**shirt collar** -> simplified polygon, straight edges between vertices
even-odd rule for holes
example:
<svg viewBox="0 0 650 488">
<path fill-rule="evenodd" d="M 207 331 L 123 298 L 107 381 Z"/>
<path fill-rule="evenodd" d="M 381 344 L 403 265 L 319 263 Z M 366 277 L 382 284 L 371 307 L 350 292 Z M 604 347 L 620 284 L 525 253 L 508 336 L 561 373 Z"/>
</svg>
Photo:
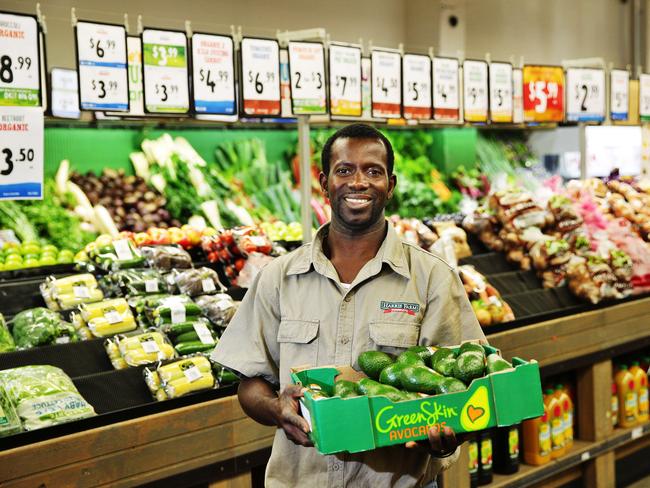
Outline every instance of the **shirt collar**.
<svg viewBox="0 0 650 488">
<path fill-rule="evenodd" d="M 327 270 L 331 264 L 323 251 L 323 240 L 327 235 L 330 223 L 326 223 L 318 229 L 310 246 L 310 249 L 305 249 L 299 258 L 288 268 L 287 275 L 294 275 L 306 273 L 313 267 L 319 273 L 326 276 L 328 275 Z M 386 236 L 378 252 L 373 261 L 378 260 L 378 263 L 387 263 L 395 272 L 408 279 L 410 276 L 407 261 L 402 242 L 391 223 L 387 221 L 388 228 Z M 380 266 L 375 272 L 379 272 Z"/>
</svg>

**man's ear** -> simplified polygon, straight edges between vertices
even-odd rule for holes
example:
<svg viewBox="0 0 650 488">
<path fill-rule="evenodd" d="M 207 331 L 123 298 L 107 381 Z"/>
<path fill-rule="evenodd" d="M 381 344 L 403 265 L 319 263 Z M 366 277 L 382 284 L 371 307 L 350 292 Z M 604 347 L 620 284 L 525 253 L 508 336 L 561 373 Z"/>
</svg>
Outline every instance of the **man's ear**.
<svg viewBox="0 0 650 488">
<path fill-rule="evenodd" d="M 321 190 L 326 197 L 329 197 L 328 188 L 328 176 L 323 172 L 322 171 L 319 175 L 319 181 L 321 188 Z"/>
<path fill-rule="evenodd" d="M 397 179 L 395 174 L 394 173 L 389 176 L 388 197 L 389 201 L 392 197 L 397 183 Z"/>
</svg>

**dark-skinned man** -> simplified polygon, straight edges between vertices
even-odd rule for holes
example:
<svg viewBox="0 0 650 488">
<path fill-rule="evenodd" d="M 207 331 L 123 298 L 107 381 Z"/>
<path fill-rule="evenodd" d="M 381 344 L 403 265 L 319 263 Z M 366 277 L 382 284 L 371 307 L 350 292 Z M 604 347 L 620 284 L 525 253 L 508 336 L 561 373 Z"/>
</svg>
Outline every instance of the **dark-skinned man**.
<svg viewBox="0 0 650 488">
<path fill-rule="evenodd" d="M 291 384 L 290 368 L 303 365 L 350 365 L 359 369 L 355 361 L 361 352 L 372 349 L 398 353 L 414 345 L 454 345 L 466 340 L 485 339 L 469 303 L 457 273 L 441 259 L 415 246 L 402 242 L 385 218 L 384 210 L 397 182 L 393 169 L 393 152 L 389 141 L 376 129 L 361 123 L 341 128 L 325 144 L 322 154 L 321 189 L 331 202 L 332 221 L 318 230 L 313 242 L 273 261 L 260 272 L 213 354 L 213 359 L 243 376 L 237 395 L 244 411 L 257 422 L 278 427 L 266 473 L 266 487 L 335 487 L 434 486 L 432 480 L 457 458 L 457 439 L 449 427 L 442 432 L 429 431 L 429 442 L 415 442 L 354 454 L 321 455 L 312 445 L 308 435 L 309 425 L 299 412 L 300 387 Z"/>
</svg>

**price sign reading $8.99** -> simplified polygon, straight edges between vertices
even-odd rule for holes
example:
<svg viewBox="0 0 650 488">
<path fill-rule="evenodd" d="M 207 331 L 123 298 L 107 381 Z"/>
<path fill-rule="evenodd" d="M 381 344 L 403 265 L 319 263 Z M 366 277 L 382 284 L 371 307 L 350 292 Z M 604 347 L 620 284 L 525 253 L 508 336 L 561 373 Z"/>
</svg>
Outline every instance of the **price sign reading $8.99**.
<svg viewBox="0 0 650 488">
<path fill-rule="evenodd" d="M 231 115 L 235 114 L 235 93 L 233 39 L 227 36 L 194 33 L 191 40 L 192 49 L 194 109 L 196 113 L 205 114 Z"/>
<path fill-rule="evenodd" d="M 266 116 L 281 115 L 280 75 L 279 46 L 277 41 L 268 39 L 250 38 L 243 38 L 241 42 L 241 74 L 243 113 L 250 116 Z"/>
<path fill-rule="evenodd" d="M 561 66 L 534 66 L 528 65 L 523 67 L 523 85 L 524 121 L 529 122 L 561 122 L 564 117 L 564 72 Z"/>
<path fill-rule="evenodd" d="M 0 30 L 2 34 L 0 44 L 0 106 L 40 106 L 40 94 L 39 33 L 36 18 L 31 16 L 5 13 L 0 13 Z"/>
</svg>

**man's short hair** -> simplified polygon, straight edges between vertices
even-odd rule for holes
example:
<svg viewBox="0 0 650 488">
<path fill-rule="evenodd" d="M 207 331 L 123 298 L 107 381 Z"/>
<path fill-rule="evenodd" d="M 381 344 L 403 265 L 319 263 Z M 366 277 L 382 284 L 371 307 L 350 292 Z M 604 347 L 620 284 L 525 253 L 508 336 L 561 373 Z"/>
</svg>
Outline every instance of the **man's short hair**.
<svg viewBox="0 0 650 488">
<path fill-rule="evenodd" d="M 390 142 L 385 135 L 375 128 L 369 125 L 360 123 L 355 123 L 342 128 L 335 132 L 326 142 L 322 151 L 321 158 L 322 172 L 329 176 L 331 157 L 331 153 L 332 147 L 335 141 L 340 138 L 363 139 L 372 139 L 381 141 L 385 147 L 386 153 L 386 162 L 388 175 L 392 175 L 394 163 L 394 154 L 392 146 Z"/>
</svg>

